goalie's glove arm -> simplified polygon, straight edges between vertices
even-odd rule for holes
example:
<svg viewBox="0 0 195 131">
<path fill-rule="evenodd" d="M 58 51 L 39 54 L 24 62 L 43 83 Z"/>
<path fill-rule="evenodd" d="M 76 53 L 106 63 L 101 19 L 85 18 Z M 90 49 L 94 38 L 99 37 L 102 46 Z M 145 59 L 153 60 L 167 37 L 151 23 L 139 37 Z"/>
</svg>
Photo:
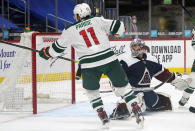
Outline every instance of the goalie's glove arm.
<svg viewBox="0 0 195 131">
<path fill-rule="evenodd" d="M 171 85 L 175 86 L 176 89 L 180 90 L 184 90 L 189 87 L 190 82 L 191 84 L 191 79 L 186 78 L 186 79 L 183 78 L 181 74 L 174 73 L 175 77 L 175 78 L 171 83 Z"/>
<path fill-rule="evenodd" d="M 154 77 L 157 79 L 158 79 L 158 80 L 163 82 L 167 80 L 167 78 L 171 77 L 167 82 L 167 83 L 171 83 L 175 78 L 175 74 L 171 73 L 168 69 L 164 68 L 164 71 L 158 75 Z"/>
</svg>

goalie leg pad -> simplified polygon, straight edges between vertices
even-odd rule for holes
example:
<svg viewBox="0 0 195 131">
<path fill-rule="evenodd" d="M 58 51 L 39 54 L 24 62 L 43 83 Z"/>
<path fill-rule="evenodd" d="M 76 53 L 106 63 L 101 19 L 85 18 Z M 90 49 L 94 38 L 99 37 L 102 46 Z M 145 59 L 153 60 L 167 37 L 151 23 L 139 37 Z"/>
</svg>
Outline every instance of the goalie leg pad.
<svg viewBox="0 0 195 131">
<path fill-rule="evenodd" d="M 129 112 L 129 111 L 125 102 L 121 102 L 123 103 L 118 103 L 116 108 L 115 108 L 110 116 L 110 119 L 124 119 L 128 118 L 131 114 L 133 112 Z M 143 93 L 139 93 L 135 96 L 137 97 L 135 99 L 137 100 L 132 100 L 137 102 L 139 107 L 140 107 L 140 108 L 143 113 L 146 109 L 145 101 L 144 101 L 143 97 Z"/>
<path fill-rule="evenodd" d="M 163 93 L 157 93 L 157 94 L 159 98 L 158 102 L 153 108 L 152 106 L 152 111 L 159 111 L 172 110 L 172 104 L 170 98 L 171 97 Z"/>
<path fill-rule="evenodd" d="M 130 114 L 127 108 L 126 103 L 118 103 L 116 108 L 115 108 L 110 116 L 110 119 L 114 120 L 117 119 L 125 119 L 129 117 L 130 115 Z"/>
</svg>

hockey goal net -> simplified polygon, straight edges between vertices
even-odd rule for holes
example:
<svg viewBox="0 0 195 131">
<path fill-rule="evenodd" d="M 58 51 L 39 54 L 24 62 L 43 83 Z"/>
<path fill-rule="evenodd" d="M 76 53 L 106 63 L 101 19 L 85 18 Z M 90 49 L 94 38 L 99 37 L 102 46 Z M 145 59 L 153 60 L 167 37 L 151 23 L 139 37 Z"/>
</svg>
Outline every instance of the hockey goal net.
<svg viewBox="0 0 195 131">
<path fill-rule="evenodd" d="M 41 112 L 64 106 L 68 104 L 75 103 L 75 64 L 72 62 L 60 59 L 45 60 L 39 57 L 38 53 L 16 47 L 1 44 L 3 45 L 1 50 L 4 54 L 8 54 L 14 52 L 12 57 L 2 57 L 1 66 L 3 66 L 5 62 L 9 63 L 9 67 L 4 72 L 4 76 L 0 76 L 3 80 L 0 84 L 0 107 L 1 111 L 32 111 L 35 115 L 37 112 Z M 18 44 L 35 49 L 40 50 L 41 48 L 51 44 L 58 39 L 60 33 L 32 33 L 32 40 L 28 41 L 23 40 L 16 44 Z M 67 47 L 64 53 L 62 53 L 62 56 L 70 59 L 74 59 L 74 49 L 71 47 Z"/>
</svg>

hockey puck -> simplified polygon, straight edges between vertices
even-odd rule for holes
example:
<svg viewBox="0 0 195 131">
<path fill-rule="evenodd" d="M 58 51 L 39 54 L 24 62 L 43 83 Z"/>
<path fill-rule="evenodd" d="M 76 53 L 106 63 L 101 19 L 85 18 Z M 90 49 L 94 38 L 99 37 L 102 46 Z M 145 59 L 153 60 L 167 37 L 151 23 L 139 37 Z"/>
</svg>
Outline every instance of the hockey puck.
<svg viewBox="0 0 195 131">
<path fill-rule="evenodd" d="M 195 107 L 190 106 L 189 111 L 193 113 L 195 113 Z"/>
</svg>

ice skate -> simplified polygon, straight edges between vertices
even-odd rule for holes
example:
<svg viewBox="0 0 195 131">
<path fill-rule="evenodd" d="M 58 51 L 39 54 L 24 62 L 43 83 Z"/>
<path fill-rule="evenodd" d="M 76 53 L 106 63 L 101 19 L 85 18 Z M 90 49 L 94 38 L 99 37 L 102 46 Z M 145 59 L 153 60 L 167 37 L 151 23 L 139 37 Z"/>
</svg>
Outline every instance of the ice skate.
<svg viewBox="0 0 195 131">
<path fill-rule="evenodd" d="M 97 108 L 98 115 L 100 119 L 102 122 L 102 129 L 108 129 L 109 127 L 109 119 L 106 113 L 102 107 L 98 109 Z"/>
<path fill-rule="evenodd" d="M 141 110 L 137 103 L 138 102 L 135 102 L 131 104 L 132 108 L 132 111 L 136 119 L 136 123 L 138 124 L 139 128 L 143 128 L 144 124 L 144 118 L 142 114 Z"/>
<path fill-rule="evenodd" d="M 179 105 L 182 106 L 183 106 L 188 102 L 189 98 L 188 96 L 188 98 L 183 96 L 182 97 L 179 102 Z"/>
</svg>

